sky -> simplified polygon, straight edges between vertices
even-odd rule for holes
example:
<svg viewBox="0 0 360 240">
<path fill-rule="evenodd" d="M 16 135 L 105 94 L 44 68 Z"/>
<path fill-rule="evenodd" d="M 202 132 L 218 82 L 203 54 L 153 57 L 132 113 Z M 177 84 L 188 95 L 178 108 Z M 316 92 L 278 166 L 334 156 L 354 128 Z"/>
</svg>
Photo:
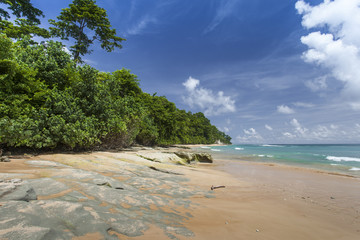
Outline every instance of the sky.
<svg viewBox="0 0 360 240">
<path fill-rule="evenodd" d="M 201 111 L 221 130 L 231 136 L 233 144 L 260 143 L 274 144 L 282 143 L 360 143 L 360 0 L 182 0 L 98 0 L 97 4 L 106 10 L 110 21 L 119 36 L 126 38 L 121 49 L 108 53 L 100 48 L 99 43 L 92 46 L 93 53 L 84 57 L 85 62 L 102 71 L 110 72 L 123 68 L 130 69 L 132 73 L 138 76 L 143 91 L 160 96 L 165 96 L 180 108 L 194 113 Z M 47 19 L 54 19 L 71 1 L 32 0 L 33 4 L 44 12 L 43 26 L 48 27 Z"/>
</svg>

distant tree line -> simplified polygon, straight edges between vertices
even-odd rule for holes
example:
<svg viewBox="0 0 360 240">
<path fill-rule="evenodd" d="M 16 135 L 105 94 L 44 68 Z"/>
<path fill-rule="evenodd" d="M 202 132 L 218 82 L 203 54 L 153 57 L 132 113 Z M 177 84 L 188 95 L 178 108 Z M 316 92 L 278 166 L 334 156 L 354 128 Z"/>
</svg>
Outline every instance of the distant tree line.
<svg viewBox="0 0 360 240">
<path fill-rule="evenodd" d="M 201 113 L 193 113 L 180 110 L 163 96 L 151 95 L 140 90 L 138 77 L 125 69 L 117 70 L 111 73 L 99 71 L 89 65 L 81 64 L 81 56 L 90 52 L 89 47 L 95 40 L 99 40 L 104 50 L 111 51 L 116 47 L 121 47 L 120 42 L 125 40 L 117 36 L 107 20 L 106 11 L 96 6 L 94 0 L 74 0 L 68 9 L 63 9 L 58 22 L 52 20 L 54 27 L 49 31 L 39 27 L 41 11 L 33 7 L 29 0 L 0 0 L 9 10 L 0 8 L 0 148 L 25 147 L 35 149 L 86 149 L 126 147 L 135 143 L 147 145 L 194 144 L 211 144 L 219 140 L 224 143 L 230 143 L 231 138 L 219 130 Z M 50 40 L 41 44 L 37 43 L 31 38 L 36 35 L 44 37 L 61 36 L 66 40 L 69 36 L 77 39 L 72 49 L 72 55 L 65 52 L 63 43 Z M 83 18 L 89 18 L 86 7 L 94 11 L 88 23 L 83 19 L 72 17 L 71 12 L 76 12 L 82 3 Z M 93 37 L 84 36 L 84 26 L 95 32 Z M 8 21 L 10 13 L 18 17 L 15 23 Z"/>
</svg>

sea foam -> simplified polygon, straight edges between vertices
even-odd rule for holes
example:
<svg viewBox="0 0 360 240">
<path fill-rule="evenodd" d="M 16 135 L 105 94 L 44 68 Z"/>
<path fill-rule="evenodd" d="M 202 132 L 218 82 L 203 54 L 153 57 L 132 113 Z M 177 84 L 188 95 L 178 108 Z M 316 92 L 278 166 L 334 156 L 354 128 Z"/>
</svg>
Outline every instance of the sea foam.
<svg viewBox="0 0 360 240">
<path fill-rule="evenodd" d="M 244 150 L 244 148 L 242 148 L 236 147 L 235 150 Z"/>
<path fill-rule="evenodd" d="M 216 149 L 211 149 L 211 151 L 221 152 L 220 151 L 222 150 Z"/>
<path fill-rule="evenodd" d="M 351 162 L 349 161 L 356 162 L 360 162 L 360 158 L 346 157 L 339 157 L 331 156 L 327 156 L 326 158 L 327 160 L 339 162 L 344 161 Z"/>
<path fill-rule="evenodd" d="M 360 171 L 360 168 L 354 167 L 353 166 L 352 168 L 348 170 L 352 171 Z"/>
<path fill-rule="evenodd" d="M 279 145 L 265 144 L 260 146 L 265 147 L 283 147 L 285 146 Z"/>
</svg>

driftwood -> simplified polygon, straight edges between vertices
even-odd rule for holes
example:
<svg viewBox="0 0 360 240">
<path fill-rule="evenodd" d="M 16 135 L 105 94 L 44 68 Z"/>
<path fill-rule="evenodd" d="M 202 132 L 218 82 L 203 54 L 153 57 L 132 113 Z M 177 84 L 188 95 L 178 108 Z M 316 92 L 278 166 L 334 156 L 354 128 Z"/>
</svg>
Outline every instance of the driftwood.
<svg viewBox="0 0 360 240">
<path fill-rule="evenodd" d="M 213 186 L 212 184 L 211 189 L 212 190 L 214 190 L 218 188 L 224 188 L 226 187 L 222 185 L 220 186 Z"/>
</svg>

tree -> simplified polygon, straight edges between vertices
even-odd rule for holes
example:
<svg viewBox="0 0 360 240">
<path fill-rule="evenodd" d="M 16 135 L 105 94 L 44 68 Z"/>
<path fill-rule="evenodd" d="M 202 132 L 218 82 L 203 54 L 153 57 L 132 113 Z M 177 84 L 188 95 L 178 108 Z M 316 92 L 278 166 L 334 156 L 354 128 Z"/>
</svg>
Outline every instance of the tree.
<svg viewBox="0 0 360 240">
<path fill-rule="evenodd" d="M 16 25 L 9 21 L 4 20 L 0 21 L 0 30 L 8 36 L 8 37 L 16 39 L 22 38 L 24 36 L 32 35 L 36 35 L 45 38 L 50 38 L 50 33 L 45 29 L 41 28 L 35 23 L 27 19 L 16 19 L 15 21 Z"/>
<path fill-rule="evenodd" d="M 43 12 L 40 10 L 34 7 L 30 2 L 30 0 L 0 0 L 0 3 L 7 5 L 9 5 L 8 7 L 17 18 L 24 17 L 26 17 L 30 22 L 40 24 L 40 21 L 38 17 L 40 16 L 44 17 Z M 5 10 L 1 8 L 0 9 L 0 19 L 1 21 L 5 19 L 6 20 L 10 18 L 10 14 Z"/>
<path fill-rule="evenodd" d="M 106 10 L 96 5 L 96 0 L 74 0 L 72 4 L 69 5 L 69 8 L 62 9 L 60 16 L 57 17 L 58 21 L 50 19 L 49 22 L 55 27 L 50 27 L 52 34 L 61 38 L 64 40 L 69 40 L 69 37 L 75 39 L 75 45 L 70 47 L 74 55 L 74 60 L 77 62 L 82 62 L 81 57 L 86 54 L 91 53 L 90 46 L 96 40 L 101 41 L 101 47 L 108 52 L 113 51 L 115 47 L 118 48 L 122 48 L 121 42 L 126 39 L 116 36 L 116 30 L 111 28 L 110 22 L 107 16 Z M 87 29 L 92 31 L 92 36 L 89 36 L 85 33 Z"/>
<path fill-rule="evenodd" d="M 35 35 L 40 36 L 46 38 L 50 38 L 50 33 L 45 29 L 39 27 L 40 21 L 38 17 L 44 17 L 42 11 L 34 7 L 30 2 L 30 0 L 0 0 L 0 3 L 4 5 L 8 5 L 8 9 L 11 10 L 11 14 L 17 17 L 14 23 L 8 20 L 10 17 L 10 13 L 2 8 L 0 8 L 0 31 L 8 36 L 8 37 L 18 39 L 25 37 L 23 36 Z"/>
</svg>

